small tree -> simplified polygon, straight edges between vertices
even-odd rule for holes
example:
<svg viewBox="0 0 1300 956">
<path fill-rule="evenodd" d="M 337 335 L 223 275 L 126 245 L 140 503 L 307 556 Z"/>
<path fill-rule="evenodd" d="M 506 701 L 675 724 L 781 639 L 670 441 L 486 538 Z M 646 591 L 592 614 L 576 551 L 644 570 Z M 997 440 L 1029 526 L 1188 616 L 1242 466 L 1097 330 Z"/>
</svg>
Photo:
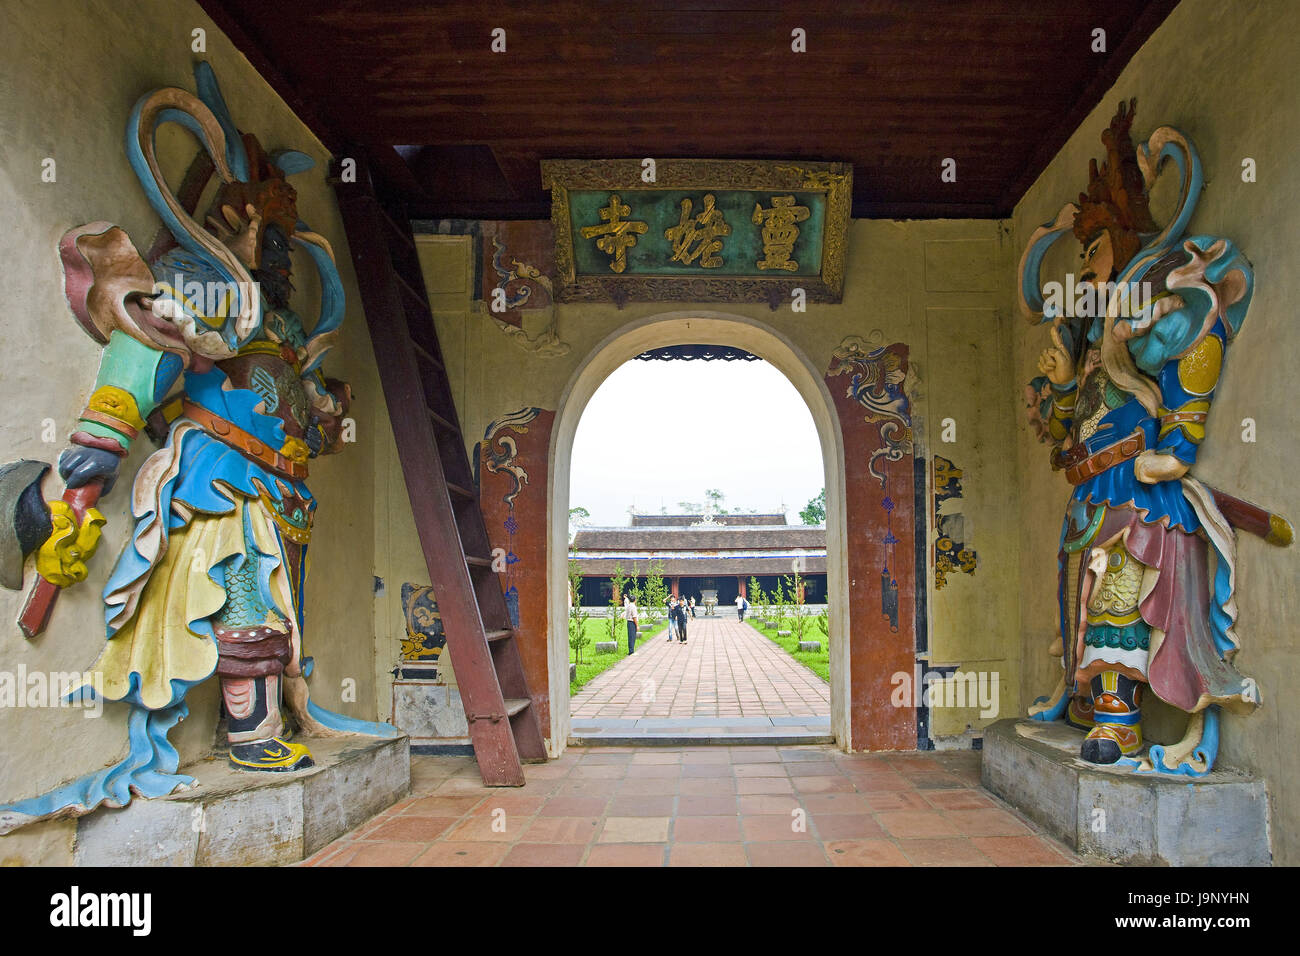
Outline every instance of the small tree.
<svg viewBox="0 0 1300 956">
<path fill-rule="evenodd" d="M 618 642 L 619 628 L 619 612 L 622 606 L 622 597 L 627 591 L 629 579 L 623 570 L 620 564 L 616 564 L 611 580 L 612 587 L 610 596 L 609 629 L 610 638 L 616 643 Z"/>
<path fill-rule="evenodd" d="M 762 618 L 765 612 L 767 598 L 759 585 L 755 576 L 750 577 L 747 587 L 747 598 L 754 612 L 752 616 Z"/>
<path fill-rule="evenodd" d="M 805 508 L 799 512 L 803 525 L 819 525 L 824 523 L 826 519 L 825 500 L 825 488 L 823 488 L 816 497 L 810 500 Z"/>
<path fill-rule="evenodd" d="M 569 610 L 569 644 L 574 653 L 574 663 L 580 663 L 583 650 L 592 640 L 586 633 L 586 623 L 590 616 L 581 606 L 581 590 L 583 577 L 577 562 L 571 559 L 569 563 L 569 583 L 571 602 Z"/>
<path fill-rule="evenodd" d="M 778 576 L 774 590 L 770 594 L 770 603 L 772 616 L 776 621 L 776 625 L 778 629 L 786 613 L 786 606 L 787 600 L 782 581 Z"/>
<path fill-rule="evenodd" d="M 648 629 L 653 629 L 657 624 L 664 611 L 669 592 L 663 577 L 663 566 L 661 562 L 651 561 L 644 584 L 640 590 L 641 603 L 648 625 Z"/>
<path fill-rule="evenodd" d="M 802 642 L 807 621 L 805 615 L 804 582 L 797 568 L 792 576 L 786 576 L 785 582 L 789 592 L 790 609 L 793 616 L 791 629 L 794 637 Z"/>
</svg>

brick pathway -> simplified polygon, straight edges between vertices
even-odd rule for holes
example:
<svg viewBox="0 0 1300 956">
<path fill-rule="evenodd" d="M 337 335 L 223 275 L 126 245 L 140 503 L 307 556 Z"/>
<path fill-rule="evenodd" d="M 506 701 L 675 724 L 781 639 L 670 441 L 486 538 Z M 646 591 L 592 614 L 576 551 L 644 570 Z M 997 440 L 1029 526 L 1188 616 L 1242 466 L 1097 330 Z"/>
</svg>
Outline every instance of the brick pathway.
<svg viewBox="0 0 1300 956">
<path fill-rule="evenodd" d="M 483 788 L 475 762 L 469 757 L 412 757 L 412 795 L 305 861 L 310 866 L 579 866 L 745 866 L 1080 865 L 1083 861 L 979 786 L 979 752 L 846 755 L 831 747 L 711 747 L 681 748 L 571 748 L 555 761 L 526 767 L 526 788 Z"/>
<path fill-rule="evenodd" d="M 621 729 L 690 731 L 690 735 L 752 734 L 757 728 L 814 729 L 829 733 L 830 686 L 768 639 L 731 616 L 698 617 L 688 623 L 688 643 L 668 642 L 665 634 L 637 645 L 636 652 L 593 679 L 570 700 L 575 735 L 589 734 L 596 728 L 612 732 Z"/>
</svg>

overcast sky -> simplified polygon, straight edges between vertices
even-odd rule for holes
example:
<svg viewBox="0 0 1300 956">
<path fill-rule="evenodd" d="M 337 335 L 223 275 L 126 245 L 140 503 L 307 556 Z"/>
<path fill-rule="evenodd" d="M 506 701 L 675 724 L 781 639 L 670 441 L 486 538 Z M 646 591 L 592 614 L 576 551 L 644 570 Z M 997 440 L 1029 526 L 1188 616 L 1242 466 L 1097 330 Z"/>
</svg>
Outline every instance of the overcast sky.
<svg viewBox="0 0 1300 956">
<path fill-rule="evenodd" d="M 618 369 L 598 388 L 579 422 L 572 453 L 570 507 L 585 507 L 591 514 L 588 526 L 627 526 L 629 505 L 644 513 L 681 513 L 678 501 L 705 503 L 704 490 L 715 488 L 725 493 L 723 508 L 775 513 L 785 506 L 788 522 L 799 523 L 798 512 L 823 489 L 824 477 L 820 446 L 809 410 L 790 382 L 774 367 L 763 361 L 631 361 Z"/>
</svg>

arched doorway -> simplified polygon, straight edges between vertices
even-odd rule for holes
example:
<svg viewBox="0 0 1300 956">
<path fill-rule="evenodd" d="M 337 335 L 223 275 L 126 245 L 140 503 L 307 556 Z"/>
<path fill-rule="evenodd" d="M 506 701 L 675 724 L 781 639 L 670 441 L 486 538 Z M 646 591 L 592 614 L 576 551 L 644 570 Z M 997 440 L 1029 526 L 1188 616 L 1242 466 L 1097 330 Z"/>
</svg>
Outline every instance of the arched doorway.
<svg viewBox="0 0 1300 956">
<path fill-rule="evenodd" d="M 825 473 L 827 541 L 827 592 L 832 633 L 849 635 L 849 584 L 846 559 L 847 533 L 844 487 L 844 444 L 833 401 L 820 371 L 781 334 L 753 319 L 720 312 L 689 310 L 663 313 L 631 322 L 610 334 L 592 349 L 569 380 L 558 404 L 549 455 L 549 528 L 547 552 L 548 636 L 550 727 L 542 730 L 550 738 L 553 755 L 561 752 L 570 732 L 567 629 L 567 546 L 571 453 L 579 419 L 598 387 L 617 368 L 644 351 L 667 346 L 700 343 L 737 347 L 759 356 L 783 373 L 806 403 L 818 433 Z M 840 747 L 851 749 L 849 710 L 850 640 L 832 641 L 830 654 L 831 729 Z"/>
</svg>

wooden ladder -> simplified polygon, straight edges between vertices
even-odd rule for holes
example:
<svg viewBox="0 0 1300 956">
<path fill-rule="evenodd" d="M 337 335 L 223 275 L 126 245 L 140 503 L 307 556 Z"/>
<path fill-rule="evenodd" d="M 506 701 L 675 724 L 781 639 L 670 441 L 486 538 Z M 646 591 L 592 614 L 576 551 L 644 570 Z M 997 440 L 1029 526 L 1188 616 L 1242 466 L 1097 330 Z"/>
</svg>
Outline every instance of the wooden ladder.
<svg viewBox="0 0 1300 956">
<path fill-rule="evenodd" d="M 366 169 L 359 160 L 354 181 L 344 182 L 335 169 L 331 178 L 338 199 L 414 519 L 443 626 L 481 777 L 487 786 L 524 786 L 523 762 L 545 762 L 546 753 L 534 699 L 530 693 L 498 576 L 492 568 L 491 550 L 418 261 L 417 249 L 406 215 L 383 208 Z"/>
</svg>

